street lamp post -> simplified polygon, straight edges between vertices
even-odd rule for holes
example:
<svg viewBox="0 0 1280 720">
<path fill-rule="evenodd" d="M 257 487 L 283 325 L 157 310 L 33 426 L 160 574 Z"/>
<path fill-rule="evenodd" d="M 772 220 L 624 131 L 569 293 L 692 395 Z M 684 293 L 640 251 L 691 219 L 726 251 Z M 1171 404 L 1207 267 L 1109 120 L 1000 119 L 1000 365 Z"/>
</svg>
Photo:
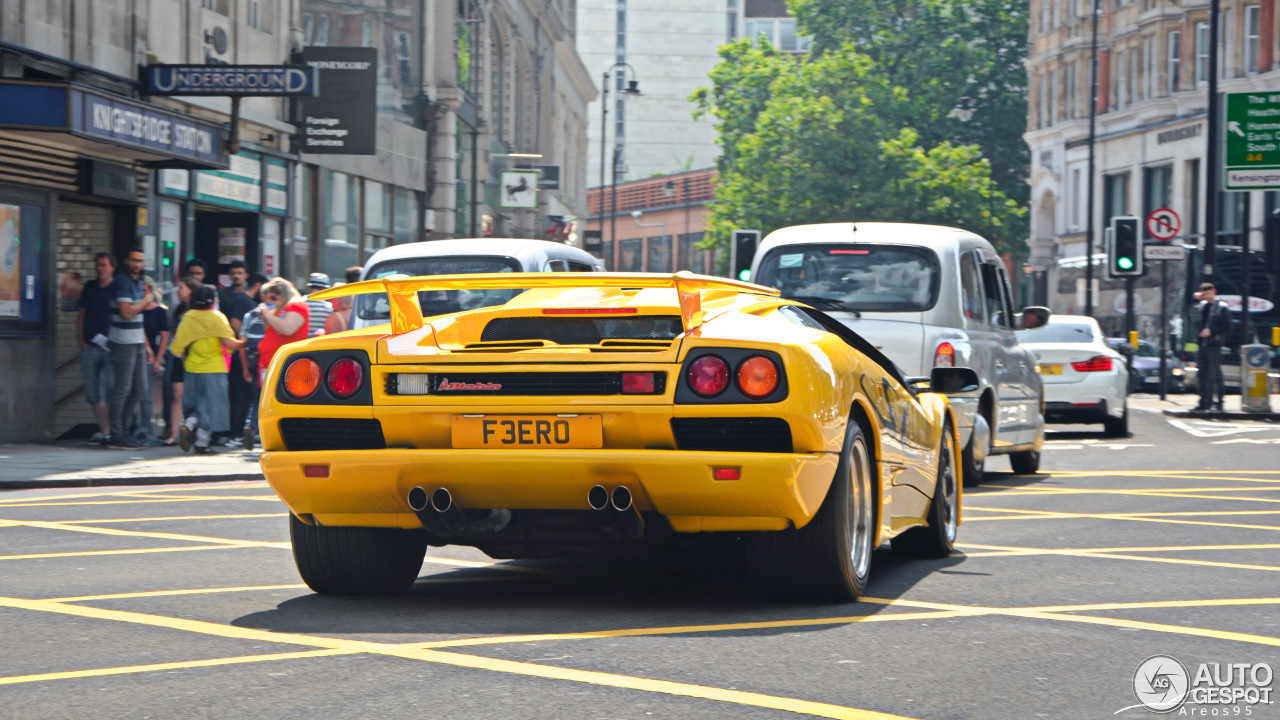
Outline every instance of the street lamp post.
<svg viewBox="0 0 1280 720">
<path fill-rule="evenodd" d="M 631 71 L 633 78 L 636 72 L 627 62 L 616 62 L 603 73 L 602 82 L 600 160 L 601 164 L 600 173 L 600 209 L 601 233 L 603 237 L 604 217 L 605 160 L 606 154 L 607 123 L 609 88 L 609 82 L 612 72 L 621 65 Z M 637 80 L 630 79 L 626 88 L 620 91 L 621 95 L 635 97 L 641 95 Z M 613 155 L 613 183 L 610 194 L 616 193 L 616 179 L 618 150 L 616 140 Z M 616 257 L 616 251 L 613 223 L 611 223 L 610 242 L 614 244 L 614 253 Z M 616 213 L 616 194 L 613 198 L 613 212 Z M 610 264 L 614 265 L 614 258 L 610 258 Z"/>
<path fill-rule="evenodd" d="M 1095 179 L 1095 153 L 1097 102 L 1098 68 L 1097 46 L 1098 40 L 1098 19 L 1100 12 L 1100 0 L 1094 0 L 1091 4 L 1092 12 L 1092 34 L 1091 49 L 1089 109 L 1088 150 L 1087 175 L 1085 279 L 1085 315 L 1092 317 L 1094 308 L 1093 271 Z"/>
</svg>

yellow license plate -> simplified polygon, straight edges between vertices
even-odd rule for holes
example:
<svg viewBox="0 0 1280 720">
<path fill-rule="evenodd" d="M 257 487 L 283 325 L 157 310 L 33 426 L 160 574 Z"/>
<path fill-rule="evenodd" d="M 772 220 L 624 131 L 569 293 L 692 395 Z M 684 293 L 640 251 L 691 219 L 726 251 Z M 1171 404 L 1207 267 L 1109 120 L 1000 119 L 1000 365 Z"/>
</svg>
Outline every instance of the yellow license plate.
<svg viewBox="0 0 1280 720">
<path fill-rule="evenodd" d="M 601 415 L 485 415 L 481 416 L 455 415 L 452 419 L 452 447 L 458 449 L 494 448 L 499 449 L 539 449 L 544 448 L 585 449 L 602 448 L 602 434 Z"/>
<path fill-rule="evenodd" d="M 1043 364 L 1039 366 L 1041 375 L 1062 375 L 1063 371 L 1063 368 L 1061 364 Z"/>
</svg>

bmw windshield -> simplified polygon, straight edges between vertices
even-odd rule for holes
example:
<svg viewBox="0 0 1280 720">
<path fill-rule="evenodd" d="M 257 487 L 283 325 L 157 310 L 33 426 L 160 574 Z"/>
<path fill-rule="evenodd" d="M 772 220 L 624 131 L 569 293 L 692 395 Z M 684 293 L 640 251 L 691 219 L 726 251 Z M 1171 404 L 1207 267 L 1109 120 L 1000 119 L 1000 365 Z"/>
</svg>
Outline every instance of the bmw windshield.
<svg viewBox="0 0 1280 720">
<path fill-rule="evenodd" d="M 779 289 L 783 297 L 805 303 L 824 310 L 891 312 L 923 311 L 933 307 L 938 297 L 940 277 L 939 261 L 935 253 L 929 249 L 909 246 L 874 244 L 815 244 L 811 245 L 789 245 L 771 250 L 760 262 L 754 282 Z"/>
</svg>

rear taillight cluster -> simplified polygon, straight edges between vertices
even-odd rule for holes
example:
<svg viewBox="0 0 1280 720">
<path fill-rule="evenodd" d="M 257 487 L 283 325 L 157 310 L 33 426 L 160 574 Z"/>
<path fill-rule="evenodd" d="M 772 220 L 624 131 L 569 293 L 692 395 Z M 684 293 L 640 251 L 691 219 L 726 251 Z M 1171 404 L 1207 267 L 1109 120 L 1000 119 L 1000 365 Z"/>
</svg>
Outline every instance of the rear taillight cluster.
<svg viewBox="0 0 1280 720">
<path fill-rule="evenodd" d="M 351 357 L 341 357 L 331 363 L 326 372 L 322 370 L 320 363 L 309 357 L 302 357 L 292 361 L 285 370 L 284 379 L 284 388 L 290 397 L 303 401 L 314 395 L 319 388 L 323 375 L 327 391 L 337 399 L 346 399 L 358 392 L 364 383 L 364 367 L 359 361 Z"/>
<path fill-rule="evenodd" d="M 691 363 L 686 374 L 686 381 L 695 394 L 703 398 L 712 398 L 722 394 L 729 386 L 732 374 L 738 391 L 750 399 L 763 399 L 771 395 L 779 386 L 780 374 L 776 363 L 770 358 L 759 355 L 750 356 L 739 362 L 736 370 L 732 371 L 727 361 L 716 355 L 704 355 Z"/>
<path fill-rule="evenodd" d="M 1087 360 L 1071 363 L 1072 368 L 1079 372 L 1098 372 L 1111 371 L 1113 364 L 1112 358 L 1105 355 L 1098 355 Z"/>
<path fill-rule="evenodd" d="M 956 355 L 954 347 L 948 342 L 941 342 L 936 349 L 933 365 L 935 367 L 955 367 L 955 357 Z"/>
</svg>

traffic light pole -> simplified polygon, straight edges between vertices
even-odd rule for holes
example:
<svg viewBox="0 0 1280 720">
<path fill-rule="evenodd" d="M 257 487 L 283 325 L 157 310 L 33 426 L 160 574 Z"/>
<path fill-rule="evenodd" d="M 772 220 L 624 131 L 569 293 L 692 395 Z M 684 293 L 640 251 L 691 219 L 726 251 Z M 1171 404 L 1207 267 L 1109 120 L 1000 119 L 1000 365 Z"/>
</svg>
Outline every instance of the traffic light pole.
<svg viewBox="0 0 1280 720">
<path fill-rule="evenodd" d="M 1126 338 L 1131 338 L 1136 327 L 1135 323 L 1136 317 L 1134 305 L 1135 301 L 1135 284 L 1136 278 L 1132 276 L 1125 277 L 1125 289 L 1126 303 L 1125 324 Z M 1128 372 L 1132 374 L 1133 359 L 1136 354 L 1137 347 L 1135 344 L 1133 352 L 1128 354 L 1126 360 Z"/>
<path fill-rule="evenodd" d="M 1160 310 L 1159 318 L 1160 338 L 1159 351 L 1160 355 L 1159 370 L 1160 396 L 1161 400 L 1167 399 L 1168 386 L 1167 371 L 1168 336 L 1166 303 L 1167 295 L 1166 272 L 1168 260 L 1160 260 Z"/>
</svg>

